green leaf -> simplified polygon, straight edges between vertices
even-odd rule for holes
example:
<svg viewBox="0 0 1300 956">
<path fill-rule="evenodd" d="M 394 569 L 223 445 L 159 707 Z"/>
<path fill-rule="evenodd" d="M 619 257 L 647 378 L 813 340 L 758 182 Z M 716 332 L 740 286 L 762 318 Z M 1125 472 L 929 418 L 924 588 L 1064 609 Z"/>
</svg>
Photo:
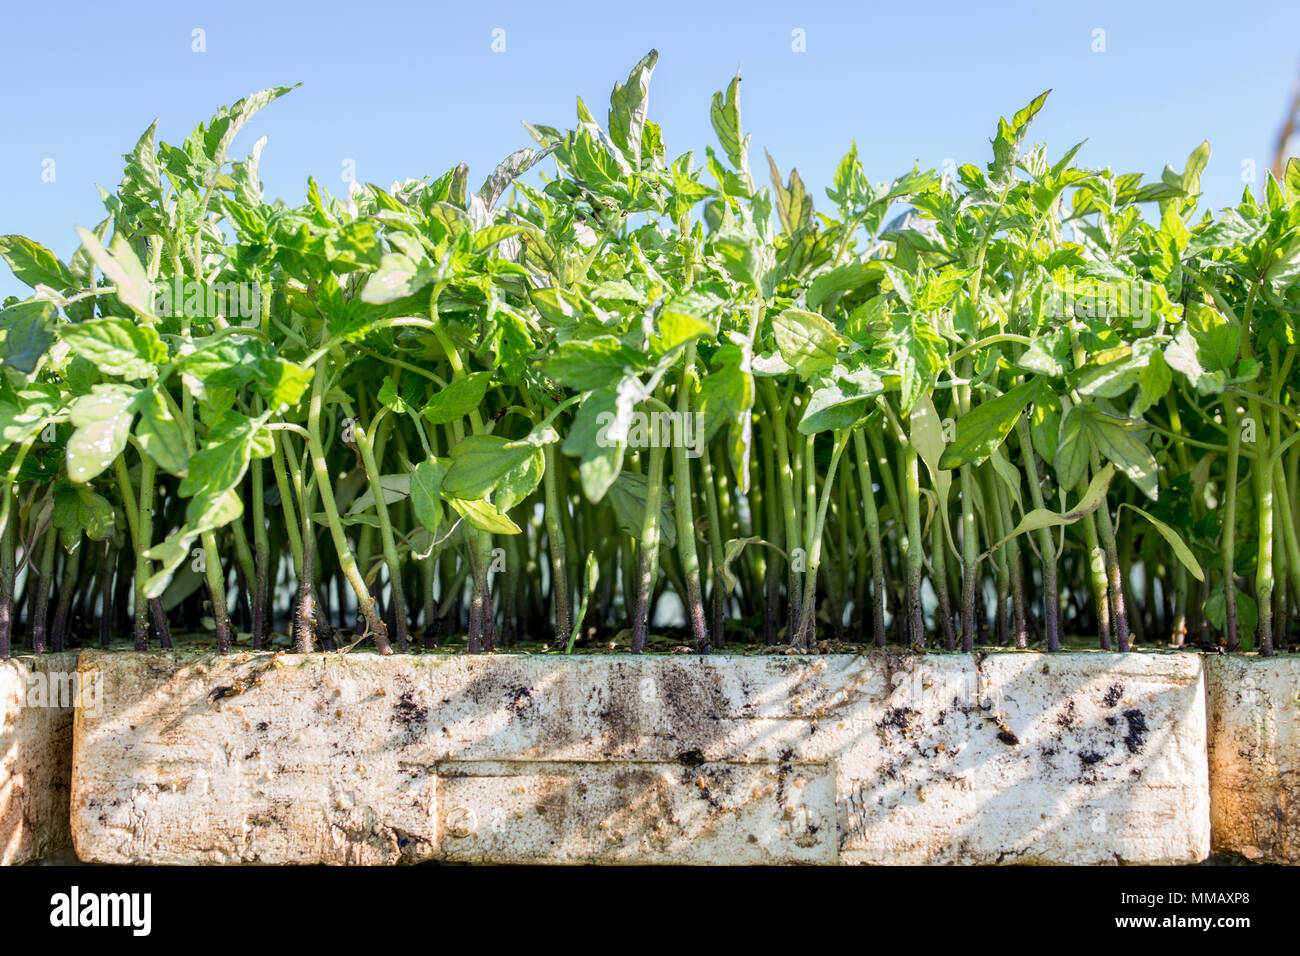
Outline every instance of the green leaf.
<svg viewBox="0 0 1300 956">
<path fill-rule="evenodd" d="M 625 472 L 620 474 L 611 487 L 607 496 L 619 527 L 626 534 L 640 542 L 645 514 L 649 479 L 643 474 Z M 661 495 L 659 519 L 657 523 L 661 547 L 672 548 L 676 547 L 676 533 L 672 500 L 670 495 Z"/>
<path fill-rule="evenodd" d="M 616 83 L 611 95 L 608 121 L 610 138 L 631 161 L 634 170 L 640 170 L 643 132 L 648 106 L 648 91 L 651 75 L 657 62 L 658 54 L 656 50 L 652 50 L 633 67 L 626 85 Z"/>
<path fill-rule="evenodd" d="M 62 407 L 63 401 L 56 388 L 47 385 L 31 384 L 15 393 L 6 394 L 4 389 L 0 389 L 0 448 L 21 444 L 41 432 L 47 423 Z"/>
<path fill-rule="evenodd" d="M 272 409 L 293 405 L 299 400 L 311 381 L 312 371 L 279 358 L 270 347 L 257 340 L 240 336 L 224 338 L 180 358 L 175 364 L 193 395 L 203 399 L 210 389 L 236 389 L 252 385 Z"/>
<path fill-rule="evenodd" d="M 1171 369 L 1183 375 L 1194 388 L 1202 395 L 1219 394 L 1226 385 L 1227 377 L 1219 369 L 1209 370 L 1203 366 L 1200 351 L 1200 346 L 1192 332 L 1186 325 L 1182 325 L 1164 351 L 1164 360 Z"/>
<path fill-rule="evenodd" d="M 115 287 L 118 300 L 147 321 L 154 322 L 154 292 L 146 272 L 128 241 L 119 233 L 115 233 L 109 249 L 105 249 L 95 234 L 81 227 L 77 227 L 77 233 L 88 255 Z"/>
<path fill-rule="evenodd" d="M 782 185 L 781 174 L 774 160 L 769 153 L 767 157 L 776 200 L 777 209 L 785 234 L 790 237 L 795 233 L 808 228 L 812 221 L 813 213 L 812 201 L 797 170 L 791 170 L 788 187 Z"/>
<path fill-rule="evenodd" d="M 83 486 L 78 489 L 78 522 L 86 536 L 93 540 L 101 541 L 107 539 L 113 532 L 115 525 L 115 513 L 111 504 L 107 499 Z"/>
<path fill-rule="evenodd" d="M 16 235 L 2 235 L 0 239 L 0 258 L 4 259 L 19 280 L 30 286 L 45 285 L 58 292 L 74 287 L 76 282 L 67 266 L 45 247 L 25 237 Z"/>
<path fill-rule="evenodd" d="M 479 192 L 480 197 L 489 211 L 493 209 L 497 201 L 513 181 L 552 152 L 552 149 L 536 150 L 526 147 L 513 153 L 500 163 L 493 172 L 485 181 Z"/>
<path fill-rule="evenodd" d="M 489 533 L 500 534 L 521 534 L 521 529 L 508 517 L 487 500 L 464 500 L 449 496 L 444 496 L 450 506 L 475 528 Z"/>
<path fill-rule="evenodd" d="M 167 350 L 152 327 L 142 326 L 124 318 L 100 318 L 65 327 L 61 331 L 62 339 L 74 352 L 94 363 L 106 374 L 133 380 L 149 377 L 167 358 Z"/>
<path fill-rule="evenodd" d="M 545 460 L 542 446 L 558 441 L 558 434 L 548 425 L 540 426 L 523 439 L 512 441 L 493 435 L 478 435 L 466 437 L 451 450 L 452 462 L 441 482 L 444 494 L 467 500 L 481 499 L 490 495 L 498 510 L 505 512 L 524 499 L 536 488 L 544 472 Z"/>
<path fill-rule="evenodd" d="M 210 429 L 207 443 L 191 457 L 187 474 L 181 482 L 178 491 L 181 496 L 199 499 L 213 499 L 229 489 L 236 488 L 242 480 L 260 442 L 259 429 L 254 421 L 233 411 L 224 414 Z"/>
<path fill-rule="evenodd" d="M 436 459 L 430 459 L 417 465 L 411 474 L 409 486 L 411 503 L 416 519 L 432 536 L 436 536 L 442 520 L 441 497 L 441 482 L 445 469 Z"/>
<path fill-rule="evenodd" d="M 40 300 L 28 300 L 0 310 L 0 330 L 3 334 L 2 354 L 4 367 L 10 368 L 24 375 L 31 375 L 56 339 L 53 329 L 57 311 L 51 302 Z"/>
<path fill-rule="evenodd" d="M 846 292 L 877 286 L 884 273 L 880 263 L 873 261 L 846 264 L 823 273 L 813 280 L 807 292 L 807 303 L 810 308 L 816 310 L 833 297 Z M 880 305 L 885 306 L 883 300 Z"/>
<path fill-rule="evenodd" d="M 1070 524 L 1095 511 L 1104 500 L 1110 482 L 1114 474 L 1114 466 L 1108 464 L 1094 476 L 1083 496 L 1074 508 L 1066 512 L 1058 513 L 1045 509 L 1035 509 L 1026 514 L 1011 533 L 997 542 L 980 557 L 986 557 L 1000 548 L 1013 537 L 1047 528 Z"/>
<path fill-rule="evenodd" d="M 836 363 L 839 350 L 852 348 L 853 343 L 837 331 L 833 325 L 820 314 L 791 307 L 772 318 L 772 325 L 778 348 L 786 361 L 805 379 L 816 372 L 831 368 Z"/>
<path fill-rule="evenodd" d="M 491 380 L 491 374 L 487 372 L 474 372 L 452 381 L 433 396 L 422 412 L 423 417 L 434 425 L 448 424 L 458 420 L 480 406 Z"/>
<path fill-rule="evenodd" d="M 1126 393 L 1136 384 L 1140 393 L 1134 403 L 1133 415 L 1141 415 L 1167 392 L 1172 382 L 1171 372 L 1161 353 L 1161 342 L 1145 339 L 1111 360 L 1089 368 L 1078 382 L 1078 389 L 1081 394 L 1093 397 L 1116 398 Z"/>
<path fill-rule="evenodd" d="M 1075 488 L 1088 472 L 1092 447 L 1085 409 L 1081 406 L 1073 406 L 1065 416 L 1059 431 L 1059 439 L 1053 462 L 1059 486 L 1067 490 Z"/>
<path fill-rule="evenodd" d="M 494 493 L 500 484 L 505 486 L 509 503 L 497 502 L 500 510 L 506 510 L 526 494 L 515 497 L 521 484 L 532 481 L 529 491 L 541 477 L 544 466 L 544 458 L 541 449 L 522 443 L 513 443 L 494 435 L 476 435 L 466 437 L 451 449 L 452 462 L 443 480 L 442 487 L 444 494 L 467 500 L 482 499 Z"/>
<path fill-rule="evenodd" d="M 220 110 L 209 125 L 205 141 L 213 165 L 218 168 L 223 164 L 233 139 L 252 117 L 263 108 L 301 84 L 291 86 L 267 88 L 256 92 L 226 108 Z"/>
<path fill-rule="evenodd" d="M 607 388 L 592 392 L 581 404 L 562 447 L 565 454 L 579 458 L 579 472 L 584 494 L 593 503 L 601 501 L 621 471 L 627 446 L 625 441 L 610 436 L 611 427 L 618 418 L 617 396 L 613 390 Z"/>
<path fill-rule="evenodd" d="M 1034 382 L 1026 382 L 992 399 L 982 402 L 957 419 L 955 439 L 944 451 L 939 463 L 942 468 L 953 469 L 965 464 L 980 464 L 1001 445 L 1034 395 L 1037 387 Z"/>
<path fill-rule="evenodd" d="M 1120 506 L 1121 510 L 1127 507 L 1146 518 L 1171 547 L 1176 558 L 1184 565 L 1197 581 L 1204 581 L 1204 573 L 1191 551 L 1178 534 L 1165 523 L 1156 518 L 1148 512 L 1127 502 L 1123 502 Z"/>
<path fill-rule="evenodd" d="M 177 568 L 190 554 L 191 545 L 200 534 L 220 528 L 240 518 L 244 512 L 242 498 L 233 490 L 228 490 L 216 495 L 196 497 L 188 505 L 184 526 L 167 539 L 144 552 L 145 556 L 161 565 L 160 569 L 146 581 L 145 596 L 150 599 L 160 597 L 166 590 Z"/>
<path fill-rule="evenodd" d="M 1031 344 L 1015 363 L 1020 367 L 1037 374 L 1060 378 L 1065 372 L 1069 344 L 1068 337 L 1062 332 L 1054 331 L 1035 337 Z"/>
<path fill-rule="evenodd" d="M 600 336 L 586 341 L 571 340 L 561 343 L 543 365 L 543 370 L 560 384 L 578 391 L 589 391 L 615 385 L 629 373 L 634 373 L 642 364 L 641 355 L 611 336 Z"/>
<path fill-rule="evenodd" d="M 1030 419 L 1031 443 L 1035 451 L 1050 465 L 1054 464 L 1060 437 L 1060 427 L 1062 415 L 1062 405 L 1060 399 L 1044 381 L 1039 393 L 1034 398 Z"/>
<path fill-rule="evenodd" d="M 864 386 L 843 378 L 833 378 L 818 387 L 812 392 L 797 428 L 800 434 L 809 435 L 828 430 L 838 430 L 852 427 L 866 414 L 871 397 L 884 391 L 884 386 L 875 373 L 864 369 L 865 374 L 875 380 L 870 386 Z"/>
<path fill-rule="evenodd" d="M 714 93 L 710 113 L 710 120 L 719 142 L 733 167 L 742 172 L 747 180 L 749 176 L 747 154 L 750 136 L 742 136 L 742 129 L 740 107 L 740 75 L 738 71 L 727 87 L 725 99 L 721 91 Z"/>
<path fill-rule="evenodd" d="M 1052 90 L 1047 90 L 1036 97 L 1028 104 L 1014 115 L 1011 125 L 1016 133 L 1022 135 L 1032 120 L 1042 108 Z"/>
<path fill-rule="evenodd" d="M 398 414 L 407 414 L 411 409 L 399 393 L 391 376 L 385 376 L 377 396 L 378 401 L 388 409 Z"/>
<path fill-rule="evenodd" d="M 134 405 L 140 416 L 135 432 L 139 445 L 162 470 L 176 476 L 184 476 L 188 469 L 189 456 L 186 448 L 184 431 L 180 423 L 176 420 L 159 392 L 160 385 L 137 393 Z"/>
<path fill-rule="evenodd" d="M 1136 434 L 1137 430 L 1130 422 L 1115 418 L 1090 408 L 1087 420 L 1089 431 L 1100 455 L 1126 474 L 1149 499 L 1156 500 L 1158 492 L 1158 466 L 1152 453 Z"/>
<path fill-rule="evenodd" d="M 900 316 L 894 322 L 891 345 L 894 352 L 899 379 L 901 411 L 908 414 L 918 399 L 932 389 L 938 373 L 943 366 L 939 349 L 944 343 L 928 325 L 907 316 Z"/>
<path fill-rule="evenodd" d="M 111 465 L 126 445 L 134 412 L 135 389 L 120 385 L 96 385 L 91 393 L 76 400 L 70 408 L 70 420 L 75 430 L 65 446 L 68 476 L 73 482 L 82 483 L 90 481 Z"/>
<path fill-rule="evenodd" d="M 95 541 L 103 541 L 113 534 L 116 522 L 114 509 L 109 501 L 84 485 L 71 486 L 62 484 L 56 491 L 51 515 L 52 526 L 58 530 L 65 549 L 70 550 L 75 547 L 83 534 Z"/>
<path fill-rule="evenodd" d="M 51 517 L 53 527 L 60 531 L 65 548 L 73 548 L 83 533 L 92 540 L 101 541 L 107 539 L 115 529 L 115 512 L 110 502 L 84 485 L 73 486 L 63 485 L 56 492 Z"/>
<path fill-rule="evenodd" d="M 722 304 L 718 299 L 700 292 L 693 291 L 674 296 L 665 302 L 659 312 L 656 333 L 651 340 L 659 354 L 664 354 L 688 342 L 713 335 L 715 330 L 714 323 L 706 318 Z"/>
<path fill-rule="evenodd" d="M 386 304 L 413 295 L 432 284 L 438 276 L 436 270 L 426 262 L 418 262 L 401 253 L 390 253 L 382 256 L 378 270 L 370 274 L 360 296 L 361 302 L 369 304 Z"/>
<path fill-rule="evenodd" d="M 708 443 L 724 425 L 729 431 L 728 452 L 743 493 L 747 490 L 752 433 L 752 411 L 755 400 L 755 384 L 753 375 L 748 369 L 753 357 L 736 345 L 728 344 L 718 349 L 714 356 L 711 371 L 704 377 L 699 390 L 696 411 L 703 416 L 704 432 L 703 441 Z"/>
</svg>

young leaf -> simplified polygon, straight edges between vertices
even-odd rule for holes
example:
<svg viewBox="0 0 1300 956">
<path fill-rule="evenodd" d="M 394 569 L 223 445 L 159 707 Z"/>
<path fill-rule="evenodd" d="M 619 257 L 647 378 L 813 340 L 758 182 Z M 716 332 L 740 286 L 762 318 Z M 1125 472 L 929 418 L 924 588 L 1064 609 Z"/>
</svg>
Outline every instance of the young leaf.
<svg viewBox="0 0 1300 956">
<path fill-rule="evenodd" d="M 796 369 L 800 376 L 806 379 L 814 373 L 831 368 L 836 362 L 839 350 L 851 348 L 853 343 L 838 332 L 832 324 L 819 314 L 791 307 L 772 318 L 772 326 L 778 348 L 786 362 Z"/>
<path fill-rule="evenodd" d="M 111 465 L 126 445 L 134 412 L 135 389 L 121 385 L 96 385 L 92 393 L 75 400 L 70 409 L 70 420 L 75 430 L 65 446 L 68 475 L 73 482 L 82 483 L 90 481 Z"/>
<path fill-rule="evenodd" d="M 74 352 L 94 363 L 106 374 L 133 380 L 146 378 L 154 374 L 158 365 L 167 360 L 167 350 L 152 327 L 142 326 L 124 318 L 100 318 L 61 328 L 61 337 Z"/>
<path fill-rule="evenodd" d="M 733 167 L 741 172 L 746 182 L 751 182 L 751 177 L 747 160 L 747 155 L 750 136 L 742 134 L 739 87 L 740 83 L 739 70 L 727 87 L 725 99 L 721 91 L 714 93 L 710 113 L 711 122 L 720 144 Z"/>
<path fill-rule="evenodd" d="M 525 442 L 511 442 L 496 435 L 477 435 L 466 437 L 451 449 L 452 462 L 443 479 L 442 488 L 444 494 L 467 500 L 483 499 L 491 494 L 500 511 L 506 511 L 534 489 L 544 470 L 544 457 L 541 449 Z M 499 488 L 502 493 L 499 497 L 496 493 Z"/>
<path fill-rule="evenodd" d="M 1103 502 L 1115 470 L 1113 465 L 1107 465 L 1093 477 L 1083 496 L 1075 507 L 1068 512 L 1058 513 L 1045 509 L 1035 509 L 1026 514 L 1009 535 L 999 540 L 980 557 L 986 557 L 1000 548 L 1013 537 L 1046 528 L 1070 524 L 1095 511 Z"/>
<path fill-rule="evenodd" d="M 658 52 L 652 49 L 631 71 L 626 85 L 616 84 L 611 94 L 608 123 L 610 138 L 631 160 L 634 170 L 640 170 L 643 132 L 648 106 L 648 89 L 651 75 L 657 62 Z"/>
<path fill-rule="evenodd" d="M 435 460 L 428 460 L 417 465 L 410 476 L 409 488 L 412 506 L 416 519 L 432 536 L 436 536 L 442 520 L 441 497 L 441 480 L 446 468 Z"/>
<path fill-rule="evenodd" d="M 433 396 L 422 412 L 423 417 L 434 425 L 446 424 L 458 420 L 480 406 L 491 380 L 491 374 L 487 372 L 474 372 L 452 381 Z"/>
<path fill-rule="evenodd" d="M 138 392 L 134 405 L 140 416 L 135 432 L 136 437 L 145 453 L 164 471 L 177 476 L 183 476 L 187 473 L 189 459 L 182 427 L 172 414 L 159 392 L 160 385 Z"/>
<path fill-rule="evenodd" d="M 154 322 L 154 293 L 146 272 L 131 246 L 120 233 L 115 233 L 111 245 L 111 251 L 104 248 L 95 234 L 81 227 L 77 227 L 77 233 L 88 255 L 115 287 L 117 299 L 147 321 Z"/>
<path fill-rule="evenodd" d="M 1123 502 L 1120 506 L 1121 510 L 1127 507 L 1146 518 L 1171 547 L 1176 558 L 1184 565 L 1197 581 L 1204 581 L 1204 572 L 1194 556 L 1177 532 L 1148 512 L 1127 502 Z"/>
<path fill-rule="evenodd" d="M 584 494 L 593 503 L 600 502 L 621 471 L 626 450 L 626 420 L 622 439 L 614 433 L 614 425 L 619 419 L 617 397 L 610 388 L 593 391 L 581 404 L 562 447 L 564 454 L 580 458 L 579 472 Z"/>
<path fill-rule="evenodd" d="M 443 496 L 449 505 L 472 526 L 486 532 L 496 534 L 518 534 L 522 531 L 511 519 L 500 511 L 490 502 L 483 499 L 465 500 L 449 496 Z"/>
<path fill-rule="evenodd" d="M 953 469 L 965 464 L 977 464 L 983 461 L 1002 444 L 1036 391 L 1037 385 L 1032 381 L 1021 384 L 994 398 L 980 403 L 956 420 L 956 435 L 953 442 L 945 449 L 939 463 L 942 468 Z"/>
<path fill-rule="evenodd" d="M 549 359 L 543 363 L 543 370 L 560 384 L 578 391 L 588 391 L 615 385 L 630 371 L 636 370 L 642 363 L 638 353 L 611 336 L 600 336 L 587 341 L 572 340 L 561 343 Z"/>
<path fill-rule="evenodd" d="M 53 304 L 47 301 L 30 300 L 21 302 L 0 311 L 0 330 L 3 334 L 3 340 L 0 344 L 4 367 L 13 369 L 23 375 L 31 375 L 56 339 L 53 329 L 57 311 Z"/>
<path fill-rule="evenodd" d="M 38 243 L 19 235 L 2 235 L 0 239 L 0 257 L 6 261 L 16 277 L 29 286 L 45 285 L 57 291 L 62 291 L 77 285 L 68 268 L 50 251 Z"/>
</svg>

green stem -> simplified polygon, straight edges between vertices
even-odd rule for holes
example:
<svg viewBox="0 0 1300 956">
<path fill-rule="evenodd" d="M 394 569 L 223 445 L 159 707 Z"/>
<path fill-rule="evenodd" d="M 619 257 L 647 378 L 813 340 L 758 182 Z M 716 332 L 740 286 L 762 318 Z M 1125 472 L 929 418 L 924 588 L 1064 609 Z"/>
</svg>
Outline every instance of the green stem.
<svg viewBox="0 0 1300 956">
<path fill-rule="evenodd" d="M 778 478 L 784 522 L 785 547 L 788 567 L 788 579 L 787 586 L 788 602 L 787 641 L 793 643 L 797 634 L 797 623 L 801 616 L 800 599 L 801 574 L 796 569 L 795 553 L 801 541 L 794 489 L 794 475 L 788 447 L 786 417 L 780 405 L 775 385 L 770 378 L 762 378 L 760 383 L 768 405 L 768 418 L 763 420 L 766 428 L 769 421 L 776 454 Z"/>
<path fill-rule="evenodd" d="M 407 615 L 402 586 L 402 571 L 382 482 L 382 476 L 375 459 L 373 444 L 368 434 L 358 423 L 354 428 L 354 437 L 362 458 L 363 464 L 375 498 L 381 543 L 388 571 L 396 642 L 399 650 L 405 650 L 408 644 Z M 382 407 L 371 422 L 371 432 L 376 430 L 387 409 Z"/>
<path fill-rule="evenodd" d="M 884 618 L 887 602 L 883 552 L 878 511 L 876 504 L 871 474 L 870 456 L 868 452 L 866 439 L 861 430 L 854 430 L 854 441 L 859 465 L 858 470 L 862 502 L 864 509 L 873 583 L 872 608 L 873 634 L 875 643 L 879 648 L 886 645 L 886 634 Z"/>
<path fill-rule="evenodd" d="M 822 537 L 830 498 L 839 461 L 851 435 L 850 430 L 834 431 L 835 443 L 830 464 L 823 482 L 820 498 L 815 504 L 816 511 L 808 538 L 808 568 L 805 580 L 801 619 L 797 632 L 799 636 L 797 644 L 808 649 L 814 644 L 815 635 L 816 585 L 822 550 Z M 812 440 L 810 435 L 808 447 L 809 471 L 815 473 L 811 466 L 811 450 Z M 815 496 L 815 485 L 810 485 L 810 489 Z"/>
<path fill-rule="evenodd" d="M 370 636 L 374 638 L 377 648 L 381 654 L 390 654 L 392 650 L 388 642 L 387 629 L 376 610 L 375 603 L 366 586 L 346 537 L 336 505 L 321 434 L 321 419 L 325 374 L 325 364 L 323 360 L 315 365 L 308 417 L 308 449 L 319 495 L 341 569 L 357 598 L 358 606 Z"/>
<path fill-rule="evenodd" d="M 1050 530 L 1041 527 L 1036 533 L 1041 560 L 1043 592 L 1044 633 L 1048 653 L 1054 653 L 1060 650 L 1060 617 L 1057 554 Z M 1043 509 L 1045 505 L 1030 428 L 1023 414 L 1017 419 L 1016 430 L 1031 500 L 1035 509 Z"/>
<path fill-rule="evenodd" d="M 654 580 L 657 575 L 659 532 L 658 522 L 659 516 L 664 450 L 660 444 L 655 444 L 649 449 L 645 509 L 641 531 L 635 587 L 635 604 L 632 627 L 633 634 L 631 648 L 632 653 L 641 653 L 644 649 L 648 638 L 649 620 Z"/>
<path fill-rule="evenodd" d="M 687 440 L 691 430 L 686 426 L 691 414 L 690 403 L 696 348 L 693 340 L 686 348 L 686 353 L 677 388 L 677 416 L 672 430 L 674 511 L 677 530 L 677 549 L 680 555 L 686 592 L 683 596 L 698 652 L 706 655 L 711 650 L 705 615 L 698 554 L 696 545 L 692 482 Z"/>
<path fill-rule="evenodd" d="M 1225 627 L 1228 651 L 1238 650 L 1240 642 L 1238 628 L 1234 566 L 1235 556 L 1235 533 L 1237 478 L 1239 462 L 1240 436 L 1235 398 L 1227 396 L 1224 402 L 1224 417 L 1228 440 L 1228 454 L 1225 475 L 1224 502 L 1221 521 L 1220 553 L 1223 570 L 1223 582 L 1225 605 Z"/>
</svg>

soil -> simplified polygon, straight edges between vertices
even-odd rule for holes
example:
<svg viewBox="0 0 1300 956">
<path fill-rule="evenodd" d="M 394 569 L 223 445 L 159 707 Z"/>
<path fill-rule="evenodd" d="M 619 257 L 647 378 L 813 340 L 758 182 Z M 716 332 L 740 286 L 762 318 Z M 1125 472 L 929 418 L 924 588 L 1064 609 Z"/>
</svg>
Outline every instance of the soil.
<svg viewBox="0 0 1300 956">
<path fill-rule="evenodd" d="M 712 653 L 736 656 L 854 654 L 865 653 L 875 649 L 871 641 L 857 642 L 830 640 L 818 641 L 810 650 L 781 644 L 769 646 L 762 642 L 761 633 L 747 629 L 728 634 L 725 647 L 713 649 Z M 649 636 L 645 650 L 649 654 L 689 654 L 697 653 L 689 630 L 664 629 Z M 612 634 L 591 636 L 576 643 L 575 652 L 585 654 L 625 654 L 630 652 L 631 631 L 625 630 Z M 439 647 L 422 648 L 419 634 L 413 634 L 411 648 L 404 653 L 415 655 L 447 655 L 467 652 L 465 634 L 445 637 Z M 215 633 L 173 633 L 174 650 L 191 653 L 209 653 L 215 651 Z M 501 647 L 486 653 L 509 654 L 564 654 L 564 646 L 552 640 L 525 640 L 508 647 Z M 1177 648 L 1162 642 L 1131 646 L 1131 651 L 1147 653 L 1211 652 L 1215 649 L 1187 645 Z M 1107 653 L 1097 648 L 1094 637 L 1061 638 L 1061 651 Z M 1042 653 L 1042 644 L 1034 644 L 1022 652 L 1013 647 L 976 645 L 975 653 Z M 357 636 L 338 634 L 336 638 L 337 647 L 374 652 L 374 643 L 369 640 L 354 644 Z M 292 642 L 286 634 L 268 635 L 267 650 L 292 652 Z M 921 649 L 905 648 L 892 644 L 887 648 L 894 653 L 951 654 L 938 645 Z M 232 651 L 252 651 L 251 634 L 238 632 L 232 640 Z M 135 650 L 130 635 L 112 639 L 107 649 L 114 651 Z M 1130 727 L 1135 744 L 1140 744 L 1144 728 Z M 1278 649 L 1278 657 L 1297 653 L 1298 648 Z M 1112 688 L 1117 703 L 1120 696 L 1120 688 Z M 98 640 L 84 647 L 99 649 Z"/>
</svg>

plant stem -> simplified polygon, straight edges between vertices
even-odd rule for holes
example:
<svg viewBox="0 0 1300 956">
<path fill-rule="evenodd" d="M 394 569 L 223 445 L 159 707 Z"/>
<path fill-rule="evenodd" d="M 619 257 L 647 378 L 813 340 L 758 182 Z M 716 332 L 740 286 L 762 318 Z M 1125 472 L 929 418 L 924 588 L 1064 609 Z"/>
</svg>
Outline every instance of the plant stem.
<svg viewBox="0 0 1300 956">
<path fill-rule="evenodd" d="M 785 524 L 784 531 L 788 570 L 787 594 L 788 598 L 787 642 L 794 643 L 797 633 L 797 623 L 801 616 L 800 599 L 800 574 L 796 567 L 795 551 L 800 545 L 801 540 L 794 489 L 794 476 L 787 441 L 787 429 L 785 413 L 780 406 L 776 388 L 771 379 L 765 378 L 760 381 L 768 405 L 771 431 L 774 443 L 780 492 Z"/>
<path fill-rule="evenodd" d="M 82 541 L 79 537 L 72 550 L 66 553 L 59 592 L 59 598 L 52 627 L 51 640 L 51 651 L 58 652 L 64 650 L 68 614 L 75 594 L 81 560 Z"/>
<path fill-rule="evenodd" d="M 1220 551 L 1223 573 L 1226 642 L 1228 651 L 1239 650 L 1240 642 L 1238 627 L 1234 566 L 1235 556 L 1235 533 L 1237 478 L 1240 453 L 1240 430 L 1237 417 L 1236 399 L 1230 396 L 1224 396 L 1224 416 L 1228 442 L 1228 454 L 1225 475 L 1225 494 L 1221 522 Z"/>
<path fill-rule="evenodd" d="M 819 501 L 815 502 L 816 510 L 809 536 L 808 568 L 805 580 L 801 619 L 798 631 L 800 646 L 811 648 L 815 639 L 816 582 L 821 559 L 822 539 L 830 497 L 840 457 L 851 436 L 850 430 L 834 431 L 835 441 L 830 464 L 824 479 Z M 808 456 L 810 464 L 812 458 L 810 437 Z"/>
<path fill-rule="evenodd" d="M 909 644 L 915 648 L 925 647 L 925 633 L 921 595 L 924 561 L 920 505 L 919 456 L 913 443 L 909 439 L 903 446 L 904 497 L 906 501 L 906 565 L 905 588 L 907 604 L 907 629 Z"/>
<path fill-rule="evenodd" d="M 712 634 L 716 647 L 724 646 L 724 621 L 726 594 L 720 570 L 725 558 L 721 529 L 721 520 L 709 451 L 706 447 L 699 459 L 708 520 L 711 573 Z M 779 583 L 775 570 L 774 564 L 770 560 L 764 568 L 765 588 L 764 627 L 770 640 L 764 642 L 770 645 L 775 642 L 776 606 L 778 602 Z M 763 503 L 769 526 L 774 524 L 776 501 L 773 495 L 767 494 Z"/>
<path fill-rule="evenodd" d="M 572 621 L 570 615 L 570 590 L 567 578 L 566 555 L 566 542 L 562 527 L 561 506 L 556 479 L 558 462 L 554 444 L 547 444 L 544 449 L 544 469 L 543 479 L 545 502 L 545 520 L 551 568 L 556 642 L 567 640 L 572 630 Z"/>
<path fill-rule="evenodd" d="M 677 547 L 681 560 L 686 592 L 683 596 L 698 653 L 707 654 L 711 651 L 705 614 L 696 541 L 691 472 L 687 446 L 688 433 L 686 423 L 690 414 L 690 398 L 692 375 L 695 359 L 695 345 L 692 341 L 686 348 L 686 355 L 679 379 L 677 391 L 677 418 L 672 430 L 674 515 L 677 529 Z"/>
<path fill-rule="evenodd" d="M 861 430 L 855 429 L 853 435 L 859 465 L 858 470 L 862 501 L 864 508 L 873 584 L 872 609 L 873 635 L 876 646 L 885 647 L 886 635 L 884 616 L 887 604 L 887 597 L 879 518 L 872 481 L 870 459 L 865 438 Z"/>
<path fill-rule="evenodd" d="M 649 464 L 647 474 L 647 488 L 635 584 L 636 589 L 632 628 L 633 633 L 631 648 L 632 653 L 642 653 L 647 642 L 651 607 L 651 601 L 658 560 L 659 529 L 658 525 L 664 452 L 663 446 L 656 443 L 649 450 Z"/>
<path fill-rule="evenodd" d="M 406 650 L 408 645 L 407 614 L 402 585 L 402 571 L 382 482 L 382 475 L 375 459 L 373 444 L 367 432 L 357 422 L 353 432 L 375 500 L 381 541 L 389 576 L 392 615 L 394 622 L 396 644 L 399 650 Z M 376 430 L 387 409 L 382 407 L 371 421 L 371 433 Z"/>
<path fill-rule="evenodd" d="M 1044 632 L 1048 653 L 1054 653 L 1060 650 L 1060 615 L 1056 549 L 1050 531 L 1043 527 L 1036 532 L 1042 564 Z M 1030 429 L 1027 421 L 1023 415 L 1017 419 L 1016 430 L 1031 500 L 1035 509 L 1043 509 L 1045 505 Z"/>
<path fill-rule="evenodd" d="M 16 536 L 14 528 L 16 522 L 11 519 L 5 521 L 0 536 L 0 659 L 8 659 L 11 655 L 11 634 L 12 630 L 15 576 L 15 548 Z M 6 511 L 9 506 L 9 501 L 17 495 L 17 489 L 12 483 L 6 483 L 3 493 L 6 499 Z"/>
<path fill-rule="evenodd" d="M 32 649 L 37 654 L 44 654 L 47 649 L 47 630 L 48 604 L 51 591 L 55 549 L 58 533 L 53 527 L 48 527 L 42 537 L 36 591 L 28 616 L 28 627 Z"/>
<path fill-rule="evenodd" d="M 309 453 L 319 495 L 341 569 L 356 596 L 369 636 L 373 637 L 380 654 L 392 654 L 386 627 L 376 611 L 375 603 L 358 569 L 355 558 L 347 541 L 335 501 L 321 435 L 321 417 L 325 372 L 325 363 L 323 359 L 315 365 L 308 416 Z"/>
</svg>

